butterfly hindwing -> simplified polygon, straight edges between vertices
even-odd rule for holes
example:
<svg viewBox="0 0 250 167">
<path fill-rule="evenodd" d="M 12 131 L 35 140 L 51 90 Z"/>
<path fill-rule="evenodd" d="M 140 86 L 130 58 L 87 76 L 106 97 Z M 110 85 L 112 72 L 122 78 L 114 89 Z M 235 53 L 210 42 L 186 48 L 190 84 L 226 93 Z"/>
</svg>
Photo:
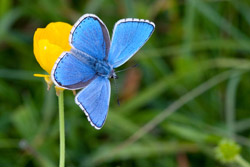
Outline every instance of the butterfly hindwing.
<svg viewBox="0 0 250 167">
<path fill-rule="evenodd" d="M 110 45 L 110 40 L 109 33 L 105 25 L 96 15 L 90 14 L 85 14 L 75 23 L 71 31 L 69 39 L 71 46 L 100 60 L 107 58 L 108 53 Z"/>
<path fill-rule="evenodd" d="M 151 35 L 153 31 L 155 26 L 154 23 L 150 22 L 146 20 L 138 19 L 121 19 L 123 20 L 118 21 L 115 26 L 113 32 L 111 47 L 110 48 L 108 58 L 108 62 L 115 68 L 120 66 L 123 64 L 137 52 L 145 43 L 149 38 Z"/>
<path fill-rule="evenodd" d="M 109 105 L 110 95 L 110 82 L 107 78 L 101 77 L 96 77 L 91 83 L 78 93 L 76 97 L 75 96 L 75 101 L 85 113 L 87 116 L 92 126 L 93 126 L 97 129 L 99 129 L 103 126 L 106 119 Z"/>
<path fill-rule="evenodd" d="M 51 73 L 52 79 L 57 86 L 69 89 L 79 89 L 84 87 L 90 83 L 96 76 L 96 72 L 90 68 L 90 67 L 79 60 L 69 52 L 63 52 L 59 58 L 58 57 L 57 61 L 54 66 Z"/>
</svg>

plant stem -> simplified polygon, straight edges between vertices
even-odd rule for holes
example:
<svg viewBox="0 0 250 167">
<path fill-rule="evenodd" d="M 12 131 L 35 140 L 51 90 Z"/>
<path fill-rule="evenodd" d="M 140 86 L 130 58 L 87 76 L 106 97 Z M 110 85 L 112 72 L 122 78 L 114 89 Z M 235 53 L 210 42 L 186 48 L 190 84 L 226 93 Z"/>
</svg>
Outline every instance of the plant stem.
<svg viewBox="0 0 250 167">
<path fill-rule="evenodd" d="M 230 78 L 227 88 L 226 95 L 225 108 L 225 112 L 226 122 L 228 130 L 228 134 L 230 138 L 234 139 L 235 135 L 235 114 L 236 96 L 237 90 L 239 83 L 241 75 L 240 76 L 241 72 L 240 71 L 236 71 L 234 72 L 233 72 Z"/>
<path fill-rule="evenodd" d="M 59 107 L 59 121 L 60 137 L 60 158 L 59 167 L 64 167 L 65 165 L 65 134 L 64 117 L 64 103 L 63 90 L 61 90 L 58 97 Z"/>
<path fill-rule="evenodd" d="M 240 156 L 237 156 L 235 160 L 241 167 L 250 167 L 250 166 L 249 162 L 248 162 Z"/>
</svg>

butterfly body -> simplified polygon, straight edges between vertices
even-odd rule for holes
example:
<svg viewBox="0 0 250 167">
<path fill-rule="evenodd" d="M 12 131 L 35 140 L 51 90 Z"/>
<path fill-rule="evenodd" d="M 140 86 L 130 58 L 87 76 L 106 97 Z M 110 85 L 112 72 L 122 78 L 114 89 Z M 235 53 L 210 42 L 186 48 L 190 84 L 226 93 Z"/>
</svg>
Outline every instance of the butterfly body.
<svg viewBox="0 0 250 167">
<path fill-rule="evenodd" d="M 113 31 L 112 40 L 110 40 L 109 33 L 104 23 L 94 14 L 85 14 L 75 23 L 70 33 L 69 42 L 72 48 L 69 52 L 63 52 L 56 62 L 51 73 L 51 77 L 56 86 L 67 89 L 74 90 L 84 88 L 75 96 L 75 101 L 84 112 L 92 126 L 99 130 L 103 126 L 107 116 L 110 98 L 111 90 L 109 78 L 116 78 L 115 69 L 123 64 L 131 58 L 145 43 L 153 33 L 155 25 L 151 21 L 140 19 L 123 19 L 118 21 L 115 25 Z"/>
<path fill-rule="evenodd" d="M 112 78 L 116 75 L 113 68 L 111 66 L 107 61 L 108 60 L 101 60 L 97 59 L 94 57 L 78 50 L 74 48 L 72 48 L 70 52 L 75 57 L 80 61 L 86 64 L 87 65 L 96 72 L 97 75 L 100 76 L 108 78 Z"/>
</svg>

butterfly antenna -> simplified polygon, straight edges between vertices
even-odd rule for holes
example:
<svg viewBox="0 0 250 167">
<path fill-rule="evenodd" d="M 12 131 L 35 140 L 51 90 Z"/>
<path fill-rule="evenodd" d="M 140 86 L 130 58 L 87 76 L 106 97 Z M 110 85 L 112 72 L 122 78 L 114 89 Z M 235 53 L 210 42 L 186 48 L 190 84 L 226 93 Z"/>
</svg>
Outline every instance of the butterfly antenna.
<svg viewBox="0 0 250 167">
<path fill-rule="evenodd" d="M 139 64 L 135 64 L 135 65 L 129 67 L 118 71 L 114 71 L 117 73 L 125 71 L 130 69 L 133 68 L 137 67 Z"/>
<path fill-rule="evenodd" d="M 115 87 L 115 91 L 117 96 L 117 103 L 120 107 L 120 102 L 118 93 L 118 89 L 116 81 L 116 78 L 114 78 Z"/>
</svg>

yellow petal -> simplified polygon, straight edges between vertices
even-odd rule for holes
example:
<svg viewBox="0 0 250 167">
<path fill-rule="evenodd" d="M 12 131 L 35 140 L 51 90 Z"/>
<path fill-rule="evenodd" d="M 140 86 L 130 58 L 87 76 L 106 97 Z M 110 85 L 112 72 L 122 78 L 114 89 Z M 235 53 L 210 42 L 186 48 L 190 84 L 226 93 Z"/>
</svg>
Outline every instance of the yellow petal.
<svg viewBox="0 0 250 167">
<path fill-rule="evenodd" d="M 33 50 L 35 57 L 37 61 L 40 65 L 41 66 L 45 66 L 41 64 L 41 55 L 40 55 L 38 42 L 41 38 L 42 34 L 44 30 L 42 28 L 38 28 L 35 32 L 33 39 Z"/>
<path fill-rule="evenodd" d="M 40 57 L 40 61 L 39 63 L 42 68 L 50 74 L 54 64 L 55 63 L 57 59 L 61 54 L 64 50 L 60 47 L 56 45 L 52 44 L 47 40 L 39 40 L 38 44 L 39 48 L 39 54 L 41 55 L 45 55 Z"/>
<path fill-rule="evenodd" d="M 61 54 L 64 51 L 69 51 L 71 48 L 69 44 L 69 37 L 72 26 L 66 23 L 60 22 L 55 22 L 47 25 L 46 28 L 38 28 L 35 33 L 34 36 L 33 43 L 34 47 L 34 51 L 35 57 L 38 62 L 42 68 L 50 74 L 52 68 L 54 64 L 57 59 Z"/>
<path fill-rule="evenodd" d="M 70 50 L 69 39 L 69 35 L 72 28 L 72 26 L 66 23 L 62 22 L 54 22 L 47 25 L 44 32 L 43 33 L 42 38 L 45 39 L 49 40 L 50 43 L 56 45 L 60 46 L 62 48 L 66 51 L 68 51 Z"/>
</svg>

